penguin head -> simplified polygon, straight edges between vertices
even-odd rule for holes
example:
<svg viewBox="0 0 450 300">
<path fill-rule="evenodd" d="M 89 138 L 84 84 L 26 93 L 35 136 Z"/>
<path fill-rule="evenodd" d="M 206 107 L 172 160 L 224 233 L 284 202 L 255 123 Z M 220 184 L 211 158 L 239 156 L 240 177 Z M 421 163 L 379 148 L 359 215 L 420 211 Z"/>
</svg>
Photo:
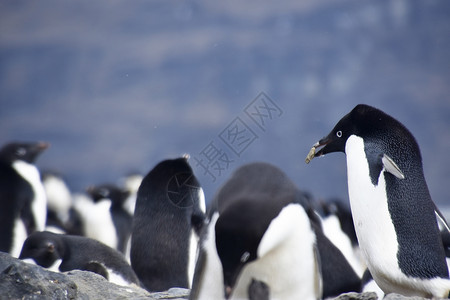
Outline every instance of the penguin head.
<svg viewBox="0 0 450 300">
<path fill-rule="evenodd" d="M 143 179 L 138 191 L 138 199 L 137 204 L 146 202 L 152 205 L 158 205 L 162 202 L 170 203 L 169 205 L 176 208 L 177 210 L 188 211 L 201 205 L 204 200 L 203 193 L 199 182 L 195 176 L 193 171 L 187 160 L 186 155 L 180 158 L 164 160 L 157 164 Z"/>
<path fill-rule="evenodd" d="M 358 116 L 362 114 L 366 107 L 365 105 L 358 105 L 349 113 L 342 118 L 334 127 L 329 134 L 318 141 L 313 147 L 317 148 L 322 147 L 321 149 L 314 154 L 314 157 L 319 157 L 329 153 L 336 152 L 345 152 L 345 147 L 347 140 L 350 136 L 354 134 L 358 134 L 358 129 L 357 122 Z"/>
<path fill-rule="evenodd" d="M 388 148 L 397 145 L 410 144 L 418 150 L 417 144 L 411 133 L 399 122 L 379 109 L 363 104 L 359 104 L 336 124 L 330 133 L 313 145 L 313 149 L 323 147 L 313 155 L 319 157 L 332 152 L 345 152 L 346 143 L 350 136 L 357 136 L 362 138 L 366 141 L 373 141 L 385 145 L 380 147 Z"/>
<path fill-rule="evenodd" d="M 64 248 L 57 234 L 52 233 L 50 232 L 45 231 L 41 232 L 35 232 L 30 235 L 25 241 L 20 254 L 19 259 L 31 258 L 39 265 L 46 268 L 50 267 L 54 262 L 62 257 Z"/>
<path fill-rule="evenodd" d="M 49 147 L 49 144 L 45 142 L 28 143 L 20 142 L 13 142 L 3 146 L 0 150 L 0 158 L 7 161 L 14 161 L 19 160 L 24 161 L 28 163 L 34 163 L 37 158 L 43 151 Z"/>
<path fill-rule="evenodd" d="M 95 203 L 102 201 L 104 199 L 111 199 L 112 205 L 117 206 L 122 206 L 127 199 L 130 194 L 130 192 L 117 186 L 113 184 L 100 184 L 102 185 L 92 186 L 88 187 L 86 191 L 92 198 Z"/>
</svg>

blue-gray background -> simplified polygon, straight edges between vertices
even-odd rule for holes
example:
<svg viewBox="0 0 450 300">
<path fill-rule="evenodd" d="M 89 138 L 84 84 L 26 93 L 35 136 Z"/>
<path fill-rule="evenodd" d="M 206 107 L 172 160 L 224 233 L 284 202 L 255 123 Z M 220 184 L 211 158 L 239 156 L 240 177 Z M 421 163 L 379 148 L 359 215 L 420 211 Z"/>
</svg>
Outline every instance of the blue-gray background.
<svg viewBox="0 0 450 300">
<path fill-rule="evenodd" d="M 347 201 L 345 158 L 343 154 L 330 155 L 306 165 L 304 159 L 312 144 L 328 133 L 337 121 L 358 103 L 371 104 L 394 116 L 411 130 L 421 146 L 426 177 L 433 197 L 441 208 L 449 203 L 450 163 L 450 1 L 362 1 L 358 0 L 264 1 L 21 1 L 0 1 L 0 142 L 5 143 L 11 140 L 45 140 L 53 146 L 39 158 L 38 165 L 43 169 L 58 170 L 64 175 L 73 191 L 79 191 L 91 184 L 116 181 L 130 171 L 147 172 L 160 160 L 190 153 L 193 167 L 210 199 L 232 170 L 244 163 L 260 160 L 277 164 L 302 188 L 319 198 L 339 197 Z M 240 117 L 259 137 L 238 157 L 231 154 L 218 136 L 236 117 Z M 192 161 L 211 141 L 234 160 L 215 182 Z M 284 112 L 268 122 L 265 133 L 247 118 L 243 109 L 264 91 Z"/>
</svg>

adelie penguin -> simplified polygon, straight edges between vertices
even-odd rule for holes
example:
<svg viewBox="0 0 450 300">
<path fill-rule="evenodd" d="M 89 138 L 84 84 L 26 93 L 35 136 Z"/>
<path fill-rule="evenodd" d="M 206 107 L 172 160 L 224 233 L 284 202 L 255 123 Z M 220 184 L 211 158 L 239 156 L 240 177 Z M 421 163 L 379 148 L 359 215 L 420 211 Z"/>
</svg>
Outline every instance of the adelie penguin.
<svg viewBox="0 0 450 300">
<path fill-rule="evenodd" d="M 127 249 L 128 242 L 131 236 L 132 216 L 125 208 L 124 205 L 129 196 L 129 192 L 113 184 L 103 184 L 95 186 L 91 186 L 87 189 L 87 193 L 92 197 L 94 203 L 105 201 L 110 202 L 110 206 L 109 210 L 114 228 L 111 228 L 111 234 L 117 235 L 117 244 L 116 249 L 125 254 Z"/>
<path fill-rule="evenodd" d="M 329 134 L 314 145 L 305 161 L 334 152 L 342 152 L 346 153 L 348 190 L 353 218 L 359 244 L 369 270 L 376 282 L 385 293 L 398 293 L 407 296 L 436 297 L 449 297 L 450 283 L 443 244 L 440 235 L 437 219 L 438 213 L 432 200 L 424 177 L 421 154 L 417 142 L 407 128 L 395 119 L 378 109 L 362 104 L 357 106 L 340 120 Z"/>
<path fill-rule="evenodd" d="M 72 195 L 62 175 L 52 171 L 41 172 L 41 179 L 46 193 L 47 201 L 47 208 L 46 231 L 49 231 L 57 233 L 66 233 L 66 225 L 69 221 L 70 217 L 70 210 L 72 206 Z"/>
<path fill-rule="evenodd" d="M 240 167 L 217 193 L 209 213 L 209 222 L 201 236 L 199 257 L 196 268 L 190 299 L 249 299 L 261 293 L 273 299 L 320 299 L 322 295 L 321 279 L 316 237 L 307 214 L 302 205 L 296 201 L 298 192 L 295 186 L 283 172 L 270 164 L 262 163 L 254 163 Z M 264 285 L 255 284 L 256 280 Z"/>
<path fill-rule="evenodd" d="M 40 174 L 38 169 L 33 163 L 42 152 L 49 147 L 48 143 L 41 142 L 33 143 L 14 142 L 3 146 L 0 150 L 0 251 L 7 252 L 16 257 L 19 255 L 23 242 L 29 234 L 37 230 L 44 230 L 46 219 L 46 194 L 40 178 Z"/>
<path fill-rule="evenodd" d="M 39 265 L 46 268 L 54 267 L 59 263 L 58 269 L 62 272 L 78 269 L 79 270 L 91 271 L 101 275 L 111 282 L 121 285 L 129 285 L 134 284 L 139 286 L 139 281 L 136 275 L 121 253 L 103 244 L 96 240 L 85 237 L 54 233 L 45 231 L 41 232 L 35 232 L 26 239 L 19 257 L 21 259 L 32 259 Z"/>
<path fill-rule="evenodd" d="M 203 191 L 190 166 L 187 161 L 188 157 L 184 157 L 163 161 L 158 164 L 144 177 L 138 191 L 133 221 L 131 243 L 131 265 L 146 289 L 150 291 L 163 291 L 173 287 L 189 288 L 191 284 L 196 257 L 198 239 L 196 232 L 201 229 L 204 218 L 205 205 Z"/>
</svg>

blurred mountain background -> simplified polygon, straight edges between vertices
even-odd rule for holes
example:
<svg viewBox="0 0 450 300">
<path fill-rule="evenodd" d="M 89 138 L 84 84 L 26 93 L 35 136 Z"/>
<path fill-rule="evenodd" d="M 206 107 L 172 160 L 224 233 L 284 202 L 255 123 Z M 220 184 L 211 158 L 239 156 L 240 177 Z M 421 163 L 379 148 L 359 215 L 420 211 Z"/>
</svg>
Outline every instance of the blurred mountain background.
<svg viewBox="0 0 450 300">
<path fill-rule="evenodd" d="M 305 165 L 304 159 L 313 143 L 328 133 L 339 119 L 359 103 L 366 103 L 379 108 L 398 119 L 412 131 L 421 147 L 426 178 L 434 200 L 442 209 L 449 205 L 450 156 L 450 1 L 428 0 L 360 1 L 356 0 L 260 1 L 86 1 L 26 1 L 8 0 L 0 2 L 0 142 L 4 144 L 12 140 L 47 141 L 53 145 L 38 159 L 39 168 L 59 171 L 64 175 L 73 191 L 80 191 L 91 184 L 115 181 L 133 170 L 145 174 L 159 161 L 189 153 L 194 171 L 204 187 L 207 200 L 211 199 L 218 188 L 239 165 L 254 161 L 267 161 L 279 166 L 304 190 L 321 199 L 338 198 L 348 201 L 344 154 L 333 154 Z M 201 162 L 208 162 L 210 169 L 203 168 Z M 246 130 L 243 136 L 233 135 L 241 132 Z"/>
</svg>

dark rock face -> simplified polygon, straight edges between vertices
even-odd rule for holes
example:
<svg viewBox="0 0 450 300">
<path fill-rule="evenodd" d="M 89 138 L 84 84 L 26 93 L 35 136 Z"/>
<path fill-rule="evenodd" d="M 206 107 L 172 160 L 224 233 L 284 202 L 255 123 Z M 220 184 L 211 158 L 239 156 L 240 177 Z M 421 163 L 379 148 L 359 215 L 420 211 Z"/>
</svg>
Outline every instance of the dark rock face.
<svg viewBox="0 0 450 300">
<path fill-rule="evenodd" d="M 76 283 L 68 279 L 66 275 L 47 271 L 37 266 L 24 263 L 16 259 L 5 253 L 0 253 L 0 265 L 1 269 L 0 278 L 0 283 L 1 297 L 5 299 L 42 299 L 46 298 L 59 299 L 75 299 L 77 295 L 77 288 Z"/>
</svg>

